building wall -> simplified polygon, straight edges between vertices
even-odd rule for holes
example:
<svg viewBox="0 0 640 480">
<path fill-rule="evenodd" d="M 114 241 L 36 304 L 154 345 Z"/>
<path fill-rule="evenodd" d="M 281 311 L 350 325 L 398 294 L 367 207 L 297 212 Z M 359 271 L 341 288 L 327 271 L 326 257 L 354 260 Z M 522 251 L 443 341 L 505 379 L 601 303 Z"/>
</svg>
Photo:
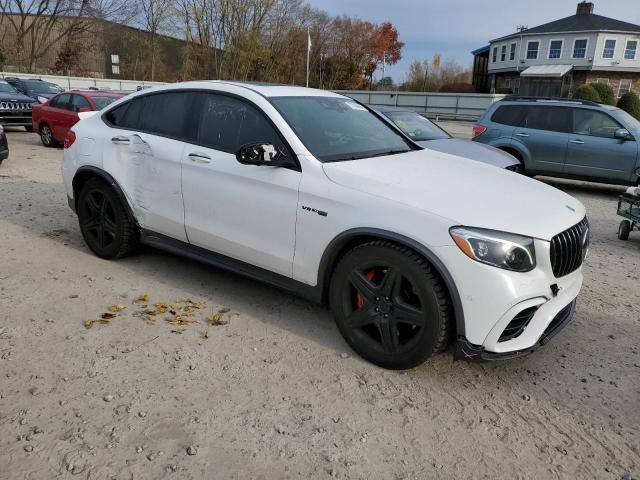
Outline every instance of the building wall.
<svg viewBox="0 0 640 480">
<path fill-rule="evenodd" d="M 621 80 L 631 80 L 631 91 L 632 91 L 640 96 L 640 72 L 617 72 L 579 71 L 574 73 L 574 80 L 576 87 L 580 85 L 600 82 L 608 84 L 613 90 L 617 98 L 619 95 Z"/>
<path fill-rule="evenodd" d="M 594 68 L 598 67 L 611 68 L 609 67 L 622 68 L 635 68 L 640 69 L 640 35 L 626 34 L 602 33 L 598 35 L 596 49 L 593 62 Z M 627 40 L 634 40 L 638 41 L 638 45 L 635 60 L 625 59 L 624 54 L 626 47 Z M 616 44 L 613 59 L 608 59 L 603 58 L 603 52 L 606 39 L 616 40 Z"/>
</svg>

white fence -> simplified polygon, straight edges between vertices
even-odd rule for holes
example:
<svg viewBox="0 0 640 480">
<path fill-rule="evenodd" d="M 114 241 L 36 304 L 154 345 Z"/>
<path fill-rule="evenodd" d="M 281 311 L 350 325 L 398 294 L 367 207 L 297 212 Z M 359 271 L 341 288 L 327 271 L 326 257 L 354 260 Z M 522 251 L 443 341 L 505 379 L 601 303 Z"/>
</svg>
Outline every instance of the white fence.
<svg viewBox="0 0 640 480">
<path fill-rule="evenodd" d="M 415 110 L 437 119 L 442 118 L 476 120 L 493 103 L 506 95 L 413 92 L 381 91 L 336 91 L 371 106 L 395 106 Z M 165 83 L 144 81 L 46 75 L 0 72 L 0 77 L 17 76 L 23 78 L 37 78 L 54 83 L 66 89 L 86 89 L 92 87 L 103 89 L 130 91 L 135 91 L 141 87 L 160 85 Z"/>
<path fill-rule="evenodd" d="M 468 120 L 477 120 L 491 104 L 505 97 L 505 95 L 444 93 L 381 91 L 336 91 L 373 107 L 386 107 L 391 106 L 409 109 L 421 112 L 430 117 L 438 119 L 442 118 Z"/>
<path fill-rule="evenodd" d="M 8 72 L 0 72 L 0 78 L 9 77 L 31 78 L 44 80 L 58 85 L 66 89 L 87 89 L 91 87 L 95 87 L 103 89 L 130 91 L 136 91 L 139 87 L 160 85 L 164 82 L 156 82 L 129 80 L 109 79 L 98 78 L 45 75 Z"/>
</svg>

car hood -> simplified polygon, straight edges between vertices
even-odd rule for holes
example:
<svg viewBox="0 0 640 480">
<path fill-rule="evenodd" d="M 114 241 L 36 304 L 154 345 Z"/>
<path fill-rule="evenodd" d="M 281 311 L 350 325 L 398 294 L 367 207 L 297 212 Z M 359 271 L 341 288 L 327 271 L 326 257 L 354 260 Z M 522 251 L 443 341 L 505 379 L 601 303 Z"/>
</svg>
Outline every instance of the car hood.
<svg viewBox="0 0 640 480">
<path fill-rule="evenodd" d="M 455 139 L 441 139 L 416 142 L 421 146 L 428 149 L 467 158 L 485 163 L 502 168 L 517 165 L 519 162 L 512 156 L 505 152 L 494 147 L 473 142 L 469 140 Z"/>
<path fill-rule="evenodd" d="M 18 93 L 6 93 L 2 92 L 0 95 L 0 102 L 10 101 L 14 101 L 24 103 L 33 103 L 34 99 L 25 95 Z"/>
<path fill-rule="evenodd" d="M 348 161 L 322 164 L 328 178 L 339 185 L 397 202 L 449 219 L 452 225 L 460 225 L 504 231 L 547 240 L 581 221 L 586 213 L 584 206 L 577 200 L 557 189 L 525 176 L 479 162 L 434 151 L 424 150 L 400 154 Z"/>
</svg>

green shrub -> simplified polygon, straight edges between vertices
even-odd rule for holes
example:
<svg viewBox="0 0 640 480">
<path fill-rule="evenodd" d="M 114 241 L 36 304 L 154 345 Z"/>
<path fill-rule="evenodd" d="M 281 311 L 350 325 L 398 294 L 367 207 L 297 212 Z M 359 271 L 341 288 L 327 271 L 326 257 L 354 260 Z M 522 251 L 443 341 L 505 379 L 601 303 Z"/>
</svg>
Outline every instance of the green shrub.
<svg viewBox="0 0 640 480">
<path fill-rule="evenodd" d="M 576 99 L 585 100 L 600 103 L 602 103 L 602 100 L 596 89 L 594 89 L 592 85 L 582 85 L 577 88 L 573 96 Z"/>
<path fill-rule="evenodd" d="M 615 105 L 616 101 L 614 93 L 612 89 L 608 85 L 601 83 L 592 83 L 591 85 L 596 91 L 600 97 L 601 103 L 609 105 Z"/>
<path fill-rule="evenodd" d="M 640 121 L 640 99 L 637 94 L 632 92 L 628 92 L 620 98 L 617 104 L 617 107 L 625 111 Z"/>
</svg>

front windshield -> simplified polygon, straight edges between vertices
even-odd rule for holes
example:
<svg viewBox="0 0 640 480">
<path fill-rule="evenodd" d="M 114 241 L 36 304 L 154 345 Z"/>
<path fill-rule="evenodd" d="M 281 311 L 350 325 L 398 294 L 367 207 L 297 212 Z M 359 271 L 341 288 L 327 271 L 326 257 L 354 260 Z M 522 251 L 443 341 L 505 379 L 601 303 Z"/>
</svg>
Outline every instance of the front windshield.
<svg viewBox="0 0 640 480">
<path fill-rule="evenodd" d="M 95 104 L 99 111 L 100 110 L 101 110 L 110 104 L 114 102 L 120 98 L 121 97 L 116 97 L 96 96 L 92 96 L 90 97 Z"/>
<path fill-rule="evenodd" d="M 38 81 L 24 81 L 25 87 L 28 93 L 33 94 L 55 94 L 60 92 L 60 89 L 57 85 L 46 82 Z"/>
<path fill-rule="evenodd" d="M 270 100 L 313 155 L 322 162 L 331 162 L 358 159 L 406 152 L 412 149 L 409 144 L 401 135 L 371 112 L 351 99 L 336 97 L 277 97 Z"/>
<path fill-rule="evenodd" d="M 399 128 L 414 141 L 426 141 L 440 139 L 449 139 L 449 135 L 429 120 L 416 112 L 394 111 L 382 112 L 387 117 Z"/>
<path fill-rule="evenodd" d="M 19 92 L 10 84 L 4 82 L 0 82 L 0 93 L 12 93 L 14 94 Z"/>
<path fill-rule="evenodd" d="M 640 122 L 628 113 L 622 109 L 615 111 L 614 116 L 623 124 L 626 129 L 631 131 L 640 132 Z"/>
</svg>

